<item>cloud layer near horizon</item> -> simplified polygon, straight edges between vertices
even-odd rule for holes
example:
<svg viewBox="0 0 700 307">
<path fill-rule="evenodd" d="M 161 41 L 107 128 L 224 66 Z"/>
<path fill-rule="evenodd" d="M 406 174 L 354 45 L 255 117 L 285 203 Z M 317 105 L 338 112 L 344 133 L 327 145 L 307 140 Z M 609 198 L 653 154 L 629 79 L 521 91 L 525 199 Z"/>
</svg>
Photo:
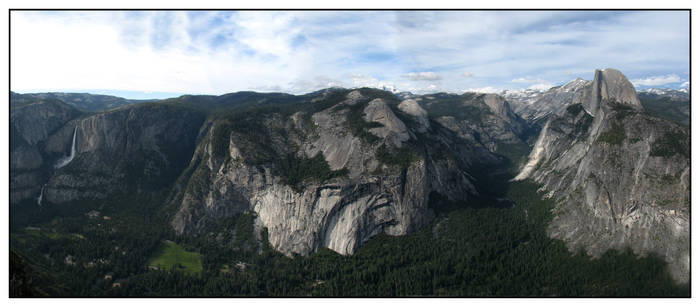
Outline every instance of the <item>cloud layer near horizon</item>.
<svg viewBox="0 0 700 307">
<path fill-rule="evenodd" d="M 594 69 L 612 67 L 621 70 L 638 86 L 664 86 L 677 88 L 689 78 L 689 19 L 686 11 L 542 11 L 419 11 L 281 11 L 113 12 L 109 11 L 81 12 L 42 12 L 12 11 L 11 16 L 11 89 L 17 91 L 42 91 L 98 90 L 218 94 L 243 90 L 303 93 L 328 87 L 385 86 L 418 93 L 440 91 L 461 92 L 472 89 L 495 90 L 525 88 L 544 88 L 580 77 L 591 79 Z"/>
</svg>

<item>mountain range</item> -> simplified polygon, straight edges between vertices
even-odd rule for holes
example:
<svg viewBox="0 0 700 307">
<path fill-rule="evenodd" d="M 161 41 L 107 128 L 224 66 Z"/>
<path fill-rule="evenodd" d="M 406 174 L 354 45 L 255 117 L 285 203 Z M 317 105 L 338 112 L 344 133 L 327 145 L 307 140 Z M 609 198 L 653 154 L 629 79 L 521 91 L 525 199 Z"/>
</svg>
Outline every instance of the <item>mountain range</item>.
<svg viewBox="0 0 700 307">
<path fill-rule="evenodd" d="M 369 88 L 349 89 L 333 88 L 302 95 L 275 93 L 238 92 L 219 96 L 187 95 L 164 100 L 140 101 L 100 95 L 56 93 L 34 94 L 10 93 L 10 193 L 11 229 L 16 235 L 13 245 L 24 246 L 28 227 L 56 225 L 72 219 L 87 219 L 86 212 L 111 210 L 137 220 L 146 216 L 154 218 L 143 222 L 157 224 L 183 243 L 208 237 L 220 246 L 263 253 L 265 246 L 294 259 L 327 250 L 343 255 L 352 255 L 375 237 L 410 235 L 429 225 L 439 226 L 450 206 L 475 206 L 486 203 L 505 208 L 518 206 L 507 194 L 507 186 L 529 181 L 556 204 L 546 230 L 547 237 L 562 241 L 572 253 L 580 251 L 597 260 L 611 250 L 630 250 L 638 256 L 656 255 L 668 263 L 667 270 L 677 283 L 688 283 L 690 271 L 689 96 L 685 92 L 653 90 L 638 92 L 621 72 L 613 69 L 596 70 L 592 81 L 580 79 L 545 91 L 416 95 Z M 241 230 L 219 231 L 224 223 L 248 215 L 251 240 L 241 241 Z"/>
</svg>

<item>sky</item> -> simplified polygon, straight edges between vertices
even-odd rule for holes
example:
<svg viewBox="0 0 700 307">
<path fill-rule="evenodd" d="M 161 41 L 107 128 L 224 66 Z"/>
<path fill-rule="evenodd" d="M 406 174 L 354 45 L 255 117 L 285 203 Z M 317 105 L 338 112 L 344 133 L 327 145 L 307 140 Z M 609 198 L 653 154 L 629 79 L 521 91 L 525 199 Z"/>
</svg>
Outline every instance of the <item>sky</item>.
<svg viewBox="0 0 700 307">
<path fill-rule="evenodd" d="M 690 53 L 689 16 L 688 11 L 52 11 L 11 11 L 10 72 L 11 90 L 22 93 L 56 91 L 110 94 L 127 98 L 163 98 L 187 94 L 221 94 L 246 90 L 300 94 L 330 87 L 383 87 L 416 93 L 446 92 L 461 93 L 466 91 L 497 92 L 508 89 L 546 89 L 578 78 L 593 79 L 594 69 L 617 68 L 637 87 L 683 88 L 689 86 Z"/>
</svg>

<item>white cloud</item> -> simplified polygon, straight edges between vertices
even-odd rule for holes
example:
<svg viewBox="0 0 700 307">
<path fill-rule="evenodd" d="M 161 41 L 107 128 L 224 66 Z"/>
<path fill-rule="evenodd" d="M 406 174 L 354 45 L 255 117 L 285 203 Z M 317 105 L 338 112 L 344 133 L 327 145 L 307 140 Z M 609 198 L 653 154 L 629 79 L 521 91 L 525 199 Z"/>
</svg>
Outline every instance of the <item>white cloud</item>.
<svg viewBox="0 0 700 307">
<path fill-rule="evenodd" d="M 551 82 L 547 81 L 540 78 L 536 78 L 528 76 L 529 77 L 522 77 L 514 79 L 511 80 L 512 83 L 529 84 L 533 84 L 529 86 L 528 85 L 527 89 L 536 90 L 547 90 L 554 86 L 556 86 Z"/>
<path fill-rule="evenodd" d="M 516 83 L 550 83 L 545 80 L 537 78 L 529 77 L 519 77 L 521 78 L 512 79 L 511 82 Z"/>
<path fill-rule="evenodd" d="M 689 87 L 689 82 L 687 81 L 683 82 L 679 87 L 681 88 L 685 88 Z"/>
<path fill-rule="evenodd" d="M 658 86 L 667 84 L 672 83 L 677 83 L 681 81 L 680 77 L 675 74 L 671 74 L 667 75 L 654 76 L 642 79 L 633 79 L 629 81 L 635 86 Z"/>
<path fill-rule="evenodd" d="M 292 81 L 288 83 L 285 89 L 292 92 L 297 93 L 309 92 L 326 88 L 335 87 L 346 87 L 348 86 L 341 81 L 327 76 L 316 76 L 315 78 L 309 79 L 297 79 Z"/>
<path fill-rule="evenodd" d="M 689 41 L 687 12 L 524 12 L 431 11 L 427 12 L 358 11 L 340 12 L 327 11 L 153 12 L 39 12 L 13 11 L 11 15 L 11 81 L 13 90 L 110 89 L 115 90 L 219 94 L 235 91 L 269 89 L 301 94 L 330 83 L 349 87 L 393 85 L 400 90 L 419 91 L 458 91 L 464 88 L 508 88 L 563 83 L 570 80 L 569 72 L 591 80 L 595 67 L 613 67 L 632 77 L 656 76 L 672 73 L 680 75 L 689 70 Z"/>
<path fill-rule="evenodd" d="M 352 83 L 350 87 L 378 87 L 380 83 L 381 82 L 377 79 L 371 76 L 362 74 L 351 74 L 350 77 Z"/>
<path fill-rule="evenodd" d="M 441 78 L 440 76 L 433 72 L 412 72 L 407 74 L 406 73 L 405 77 L 413 81 L 431 81 L 440 80 Z"/>
<path fill-rule="evenodd" d="M 485 87 L 477 88 L 471 88 L 463 90 L 463 92 L 467 92 L 484 93 L 499 93 L 503 91 L 502 89 L 497 88 L 489 86 Z"/>
<path fill-rule="evenodd" d="M 260 92 L 282 92 L 283 90 L 281 86 L 277 85 L 262 85 L 258 86 L 255 86 L 251 87 L 251 91 L 252 90 Z"/>
<path fill-rule="evenodd" d="M 47 90 L 88 89 L 132 90 L 183 93 L 220 94 L 241 90 L 260 89 L 301 93 L 341 83 L 336 80 L 323 80 L 320 76 L 334 76 L 316 68 L 315 55 L 302 48 L 292 50 L 292 40 L 298 31 L 293 25 L 292 19 L 281 14 L 268 23 L 269 16 L 255 12 L 239 12 L 236 22 L 228 21 L 217 27 L 212 25 L 207 31 L 226 33 L 236 28 L 237 43 L 211 48 L 207 39 L 213 39 L 212 35 L 190 36 L 186 27 L 196 22 L 184 12 L 174 12 L 168 29 L 157 23 L 163 12 L 152 12 L 135 19 L 128 18 L 121 12 L 92 12 L 79 15 L 63 15 L 62 11 L 49 14 L 29 12 L 12 12 L 12 85 L 14 90 L 39 89 Z M 166 43 L 154 44 L 155 31 L 166 31 Z M 128 19 L 131 23 L 120 23 Z"/>
<path fill-rule="evenodd" d="M 528 87 L 528 89 L 537 90 L 547 90 L 555 86 L 554 84 L 550 83 L 537 83 L 539 84 L 535 84 Z"/>
</svg>

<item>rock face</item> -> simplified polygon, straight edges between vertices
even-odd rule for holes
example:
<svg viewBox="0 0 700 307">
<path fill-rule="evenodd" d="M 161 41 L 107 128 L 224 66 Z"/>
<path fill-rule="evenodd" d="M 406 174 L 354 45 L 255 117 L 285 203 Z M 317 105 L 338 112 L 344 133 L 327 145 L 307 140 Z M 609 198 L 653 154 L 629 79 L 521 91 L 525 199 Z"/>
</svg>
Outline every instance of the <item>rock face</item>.
<svg viewBox="0 0 700 307">
<path fill-rule="evenodd" d="M 42 186 L 45 182 L 44 176 L 51 168 L 52 156 L 43 153 L 42 148 L 48 137 L 67 122 L 81 114 L 78 110 L 62 102 L 53 100 L 38 100 L 15 107 L 11 107 L 10 118 L 10 181 L 11 185 L 10 198 L 10 203 L 16 203 L 21 201 L 38 197 Z"/>
<path fill-rule="evenodd" d="M 486 94 L 466 93 L 461 95 L 442 94 L 425 95 L 414 99 L 420 102 L 431 117 L 445 127 L 453 131 L 463 138 L 472 142 L 481 144 L 490 150 L 496 152 L 506 151 L 506 149 L 515 146 L 527 148 L 524 139 L 529 127 L 525 121 L 512 111 L 509 104 L 503 97 L 493 94 Z"/>
<path fill-rule="evenodd" d="M 557 86 L 543 92 L 537 91 L 524 91 L 526 92 L 515 91 L 505 92 L 504 95 L 513 108 L 514 112 L 531 124 L 540 122 L 544 123 L 549 115 L 555 113 L 559 112 L 575 101 L 579 101 L 584 92 L 584 89 L 592 82 L 578 78 L 562 86 Z"/>
<path fill-rule="evenodd" d="M 417 127 L 418 132 L 426 132 L 430 127 L 430 122 L 428 117 L 428 113 L 413 99 L 406 99 L 399 104 L 398 108 L 405 113 L 412 115 L 419 124 L 418 129 Z"/>
<path fill-rule="evenodd" d="M 195 139 L 204 116 L 193 111 L 164 105 L 138 105 L 78 118 L 81 113 L 62 102 L 37 102 L 12 108 L 12 124 L 17 137 L 13 137 L 12 170 L 11 180 L 12 184 L 11 202 L 15 203 L 27 199 L 37 198 L 42 193 L 42 202 L 61 203 L 75 200 L 104 198 L 112 194 L 122 192 L 130 185 L 146 189 L 164 188 L 171 184 L 188 162 L 195 145 Z M 67 159 L 74 147 L 73 160 Z"/>
<path fill-rule="evenodd" d="M 498 163 L 497 159 L 482 147 L 470 145 L 452 136 L 452 132 L 440 127 L 432 127 L 434 137 L 418 141 L 417 130 L 429 128 L 417 122 L 405 123 L 394 112 L 401 112 L 397 106 L 391 107 L 388 101 L 355 91 L 347 93 L 344 100 L 316 112 L 300 111 L 289 116 L 272 112 L 254 119 L 250 124 L 234 119 L 216 119 L 197 149 L 190 165 L 191 174 L 181 182 L 180 192 L 170 200 L 180 208 L 171 224 L 179 234 L 192 234 L 204 232 L 221 218 L 245 211 L 256 212 L 258 231 L 266 227 L 271 246 L 287 255 L 298 254 L 304 255 L 323 247 L 345 254 L 351 254 L 365 241 L 378 234 L 402 235 L 419 227 L 432 219 L 433 213 L 428 207 L 428 196 L 434 191 L 452 199 L 468 199 L 478 193 L 473 185 L 469 166 L 476 163 Z M 307 159 L 318 155 L 323 158 L 317 163 L 327 164 L 330 171 L 342 173 L 329 179 L 308 178 L 295 185 L 277 161 L 285 159 Z M 269 140 L 267 150 L 254 144 L 247 131 L 260 128 L 262 139 Z M 394 155 L 403 155 L 408 158 L 401 163 L 391 160 Z M 439 150 L 452 150 L 455 157 L 448 158 Z M 401 116 L 420 116 L 420 111 L 407 113 Z M 359 124 L 368 126 L 362 131 L 351 127 Z M 260 152 L 274 158 L 252 157 Z M 217 154 L 217 144 L 223 144 L 224 150 Z M 350 118 L 360 118 L 361 123 L 352 123 Z M 312 102 L 317 104 L 328 102 L 322 99 Z M 287 131 L 285 136 L 280 135 L 278 131 Z M 381 127 L 367 125 L 377 122 Z"/>
<path fill-rule="evenodd" d="M 598 110 L 602 101 L 610 101 L 614 100 L 618 103 L 628 105 L 638 109 L 642 108 L 641 103 L 638 98 L 634 87 L 620 71 L 613 69 L 606 69 L 602 70 L 596 70 L 594 79 L 592 84 L 587 87 L 582 98 L 581 102 L 584 109 L 588 114 L 593 116 L 598 113 Z"/>
<path fill-rule="evenodd" d="M 402 142 L 408 140 L 409 136 L 405 124 L 397 118 L 384 101 L 380 99 L 374 99 L 364 108 L 364 120 L 368 122 L 374 122 L 378 123 L 383 127 L 371 128 L 369 131 L 373 134 L 383 139 L 388 139 L 394 146 L 399 147 L 401 146 Z"/>
<path fill-rule="evenodd" d="M 581 98 L 558 113 L 551 115 L 543 128 L 526 164 L 514 179 L 519 180 L 530 178 L 543 185 L 549 196 L 558 199 L 555 217 L 547 230 L 551 237 L 564 240 L 571 250 L 582 248 L 596 258 L 609 249 L 621 249 L 629 247 L 636 253 L 642 255 L 652 252 L 665 258 L 674 277 L 680 281 L 687 281 L 689 276 L 689 132 L 687 128 L 662 119 L 652 117 L 644 112 L 631 84 L 619 71 L 607 69 L 596 71 L 594 82 L 587 86 Z"/>
<path fill-rule="evenodd" d="M 203 116 L 192 111 L 182 110 L 167 106 L 147 105 L 139 105 L 90 116 L 72 121 L 60 129 L 47 140 L 44 150 L 48 153 L 69 154 L 75 130 L 75 157 L 69 164 L 56 170 L 49 180 L 44 195 L 45 200 L 52 203 L 60 203 L 80 199 L 100 199 L 114 193 L 125 192 L 129 185 L 153 189 L 164 188 L 174 181 L 187 163 L 195 146 L 195 142 Z"/>
</svg>

